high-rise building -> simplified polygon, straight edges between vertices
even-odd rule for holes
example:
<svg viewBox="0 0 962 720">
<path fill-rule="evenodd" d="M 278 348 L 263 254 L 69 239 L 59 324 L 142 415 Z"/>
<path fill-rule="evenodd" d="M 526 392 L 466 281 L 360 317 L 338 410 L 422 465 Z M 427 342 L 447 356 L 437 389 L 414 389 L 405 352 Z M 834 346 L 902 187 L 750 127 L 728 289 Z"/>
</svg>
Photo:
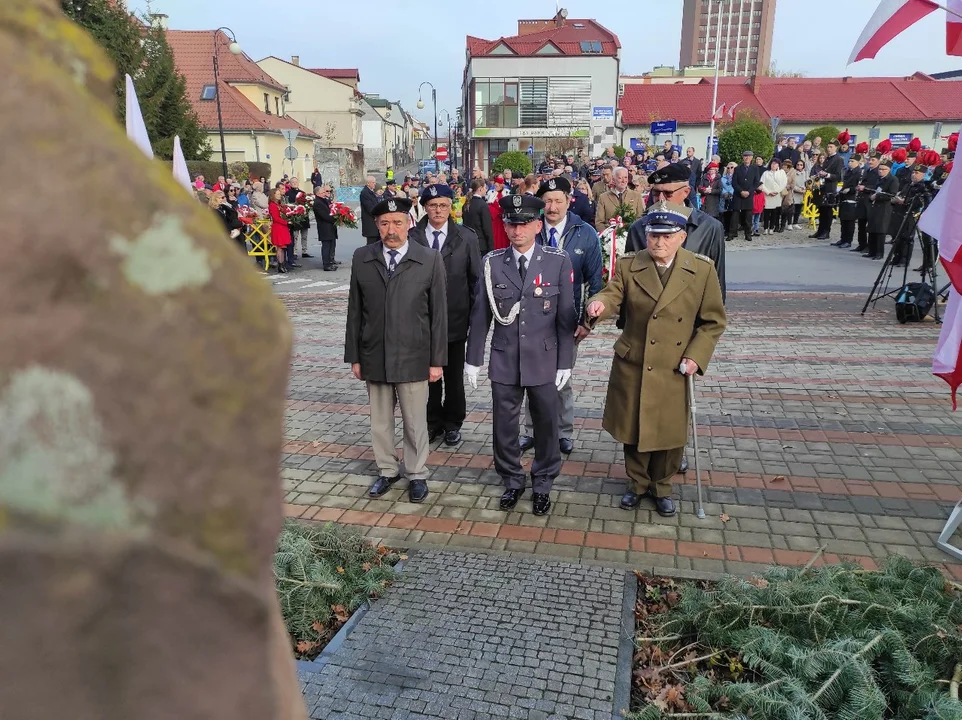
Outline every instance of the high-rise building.
<svg viewBox="0 0 962 720">
<path fill-rule="evenodd" d="M 748 76 L 765 73 L 770 68 L 772 39 L 776 0 L 684 0 L 680 60 L 680 67 L 700 65 L 714 65 L 717 55 L 721 74 L 728 75 L 743 75 Z"/>
</svg>

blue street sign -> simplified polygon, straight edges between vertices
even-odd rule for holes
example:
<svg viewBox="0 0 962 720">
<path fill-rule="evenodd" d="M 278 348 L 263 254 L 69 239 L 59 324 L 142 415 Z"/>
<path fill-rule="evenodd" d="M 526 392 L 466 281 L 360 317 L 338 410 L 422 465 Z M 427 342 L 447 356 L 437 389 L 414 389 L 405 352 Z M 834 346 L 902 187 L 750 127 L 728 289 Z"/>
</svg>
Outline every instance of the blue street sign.
<svg viewBox="0 0 962 720">
<path fill-rule="evenodd" d="M 785 133 L 784 136 L 786 138 L 794 137 L 799 145 L 804 141 L 805 137 L 805 133 Z"/>
<path fill-rule="evenodd" d="M 675 134 L 677 131 L 677 121 L 673 120 L 660 121 L 652 122 L 650 128 L 650 132 L 653 136 L 665 134 Z"/>
<path fill-rule="evenodd" d="M 894 147 L 906 146 L 913 139 L 914 135 L 911 133 L 890 133 L 888 137 Z"/>
<path fill-rule="evenodd" d="M 712 155 L 718 154 L 718 137 L 716 136 L 712 138 Z"/>
<path fill-rule="evenodd" d="M 526 151 L 529 156 L 532 156 L 534 151 L 533 150 L 533 145 L 530 145 L 530 143 Z"/>
<path fill-rule="evenodd" d="M 593 118 L 614 119 L 614 107 L 609 106 L 592 107 L 592 114 Z"/>
<path fill-rule="evenodd" d="M 869 129 L 869 135 L 868 133 L 869 140 L 875 140 L 879 139 L 880 135 L 880 130 L 877 126 Z"/>
<path fill-rule="evenodd" d="M 637 152 L 643 152 L 647 149 L 646 144 L 635 138 L 631 138 L 630 141 L 630 147 L 632 151 Z"/>
<path fill-rule="evenodd" d="M 850 134 L 850 139 L 849 144 L 850 148 L 854 150 L 854 149 L 857 144 L 857 135 L 855 134 Z"/>
</svg>

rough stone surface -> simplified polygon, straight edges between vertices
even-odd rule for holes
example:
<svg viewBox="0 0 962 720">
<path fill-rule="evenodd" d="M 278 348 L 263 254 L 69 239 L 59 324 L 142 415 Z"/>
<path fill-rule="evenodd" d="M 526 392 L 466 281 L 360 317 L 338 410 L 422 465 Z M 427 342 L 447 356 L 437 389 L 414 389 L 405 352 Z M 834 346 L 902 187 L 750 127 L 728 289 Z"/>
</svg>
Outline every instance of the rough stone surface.
<svg viewBox="0 0 962 720">
<path fill-rule="evenodd" d="M 318 673 L 301 670 L 299 674 L 312 719 L 321 720 L 385 719 L 532 718 L 611 720 L 625 573 L 616 570 L 522 557 L 426 550 L 411 557 L 398 583 L 367 613 L 330 662 Z"/>
</svg>

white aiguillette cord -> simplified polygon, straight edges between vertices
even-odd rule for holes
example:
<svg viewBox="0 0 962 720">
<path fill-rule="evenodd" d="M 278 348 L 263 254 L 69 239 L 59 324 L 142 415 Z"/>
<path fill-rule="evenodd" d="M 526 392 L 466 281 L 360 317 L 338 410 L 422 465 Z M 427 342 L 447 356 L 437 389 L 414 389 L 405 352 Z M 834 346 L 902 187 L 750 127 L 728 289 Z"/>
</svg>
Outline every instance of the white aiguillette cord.
<svg viewBox="0 0 962 720">
<path fill-rule="evenodd" d="M 499 311 L 494 297 L 491 274 L 490 258 L 486 257 L 484 260 L 484 274 L 486 290 L 494 319 L 499 323 L 506 326 L 512 324 L 516 319 L 520 312 L 520 301 L 514 304 L 510 310 L 506 318 L 502 316 Z"/>
</svg>

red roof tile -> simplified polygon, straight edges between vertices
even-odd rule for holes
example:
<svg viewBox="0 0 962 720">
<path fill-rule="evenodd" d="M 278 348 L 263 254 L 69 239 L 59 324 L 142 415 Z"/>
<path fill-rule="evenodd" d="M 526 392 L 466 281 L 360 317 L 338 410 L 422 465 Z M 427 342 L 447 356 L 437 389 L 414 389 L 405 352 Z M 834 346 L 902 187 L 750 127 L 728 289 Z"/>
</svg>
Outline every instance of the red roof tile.
<svg viewBox="0 0 962 720">
<path fill-rule="evenodd" d="M 285 87 L 266 73 L 244 53 L 235 57 L 229 50 L 230 39 L 221 31 L 216 43 L 219 63 L 219 89 L 224 130 L 278 131 L 285 129 L 297 129 L 302 136 L 317 138 L 317 134 L 290 118 L 267 113 L 253 104 L 230 83 L 259 84 L 271 89 L 284 91 Z M 178 71 L 185 77 L 188 97 L 203 127 L 211 131 L 218 127 L 216 102 L 200 100 L 203 87 L 214 84 L 213 62 L 214 44 L 214 31 L 193 31 L 167 30 L 167 36 Z"/>
<path fill-rule="evenodd" d="M 355 68 L 312 68 L 308 71 L 332 79 L 353 79 L 360 82 L 359 70 Z"/>
<path fill-rule="evenodd" d="M 590 19 L 567 19 L 561 27 L 550 27 L 544 30 L 520 35 L 502 37 L 495 40 L 487 40 L 471 36 L 466 37 L 469 56 L 485 56 L 502 43 L 519 56 L 529 56 L 536 55 L 540 49 L 552 43 L 564 55 L 587 56 L 615 56 L 621 46 L 617 36 L 599 23 Z M 599 41 L 602 47 L 602 53 L 585 54 L 581 52 L 580 42 Z"/>
<path fill-rule="evenodd" d="M 947 120 L 962 120 L 962 93 L 947 92 L 945 83 L 920 74 L 907 78 L 759 78 L 757 92 L 752 91 L 750 77 L 721 77 L 719 84 L 718 105 L 725 103 L 729 106 L 742 99 L 739 109 L 751 108 L 764 120 L 776 115 L 784 122 L 820 122 L 824 121 L 861 122 Z M 711 115 L 713 79 L 705 78 L 696 84 L 625 84 L 625 93 L 619 104 L 625 125 L 645 125 L 656 119 L 675 119 L 681 124 L 709 124 Z"/>
</svg>

